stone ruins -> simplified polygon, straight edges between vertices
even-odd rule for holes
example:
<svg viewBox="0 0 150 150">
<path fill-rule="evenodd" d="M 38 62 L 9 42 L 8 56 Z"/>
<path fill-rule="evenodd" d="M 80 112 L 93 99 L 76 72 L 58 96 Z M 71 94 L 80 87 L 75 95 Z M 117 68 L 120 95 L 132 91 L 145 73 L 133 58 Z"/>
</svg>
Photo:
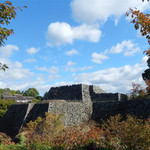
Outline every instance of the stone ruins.
<svg viewBox="0 0 150 150">
<path fill-rule="evenodd" d="M 17 134 L 24 124 L 30 121 L 30 120 L 34 121 L 38 116 L 44 117 L 46 112 L 57 113 L 61 114 L 62 112 L 64 115 L 63 120 L 64 126 L 77 125 L 82 123 L 87 122 L 92 119 L 101 123 L 101 119 L 107 119 L 113 115 L 120 114 L 124 115 L 129 114 L 137 116 L 142 116 L 146 118 L 150 116 L 150 100 L 132 100 L 128 101 L 126 94 L 116 93 L 107 93 L 99 87 L 97 86 L 81 84 L 76 85 L 64 86 L 56 87 L 52 87 L 47 94 L 46 98 L 40 103 L 17 104 L 12 105 L 6 113 L 3 118 L 0 118 L 0 132 L 4 132 L 13 137 Z"/>
</svg>

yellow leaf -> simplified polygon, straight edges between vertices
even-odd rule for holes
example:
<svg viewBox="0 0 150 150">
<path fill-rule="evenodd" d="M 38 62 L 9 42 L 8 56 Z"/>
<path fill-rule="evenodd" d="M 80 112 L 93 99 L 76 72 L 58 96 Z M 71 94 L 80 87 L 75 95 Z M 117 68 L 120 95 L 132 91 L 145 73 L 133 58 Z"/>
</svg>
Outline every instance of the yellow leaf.
<svg viewBox="0 0 150 150">
<path fill-rule="evenodd" d="M 1 70 L 5 71 L 5 68 L 2 67 Z"/>
</svg>

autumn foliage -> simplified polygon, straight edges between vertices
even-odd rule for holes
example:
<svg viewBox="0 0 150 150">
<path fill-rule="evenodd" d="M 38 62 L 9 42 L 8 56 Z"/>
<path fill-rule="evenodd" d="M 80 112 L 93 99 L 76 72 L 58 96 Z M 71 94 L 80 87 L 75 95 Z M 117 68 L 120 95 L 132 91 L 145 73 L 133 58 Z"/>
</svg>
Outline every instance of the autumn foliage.
<svg viewBox="0 0 150 150">
<path fill-rule="evenodd" d="M 4 46 L 2 45 L 6 43 L 3 41 L 8 39 L 6 38 L 14 33 L 13 29 L 9 29 L 5 27 L 6 25 L 10 24 L 10 20 L 15 19 L 16 15 L 16 10 L 18 9 L 23 10 L 19 7 L 14 7 L 10 1 L 5 1 L 5 3 L 0 3 L 0 46 Z M 25 7 L 27 6 L 22 6 Z M 3 25 L 4 27 L 1 26 Z"/>
<path fill-rule="evenodd" d="M 136 30 L 140 30 L 142 36 L 146 37 L 147 40 L 150 46 L 150 14 L 147 13 L 145 14 L 139 10 L 136 9 L 138 8 L 133 9 L 129 8 L 131 9 L 127 12 L 126 13 L 127 16 L 131 16 L 132 20 L 131 18 L 131 23 L 133 23 Z M 145 53 L 148 57 L 147 63 L 149 68 L 145 70 L 143 74 L 142 75 L 143 78 L 147 86 L 147 91 L 149 95 L 150 93 L 150 47 L 148 50 L 144 50 L 143 53 Z"/>
<path fill-rule="evenodd" d="M 39 149 L 50 150 L 89 150 L 87 149 L 94 150 L 127 150 L 131 149 L 135 150 L 144 149 L 150 149 L 150 121 L 139 119 L 135 117 L 128 115 L 124 119 L 121 115 L 111 116 L 107 121 L 103 121 L 102 126 L 93 121 L 76 126 L 64 127 L 62 120 L 63 114 L 58 115 L 57 113 L 53 114 L 51 113 L 47 113 L 45 118 L 38 117 L 35 121 L 30 121 L 22 130 L 16 137 L 16 139 L 12 140 L 5 134 L 0 134 L 1 139 L 0 142 L 0 149 L 15 150 L 35 150 Z"/>
<path fill-rule="evenodd" d="M 16 11 L 17 9 L 22 10 L 20 7 L 14 7 L 10 1 L 5 1 L 4 3 L 0 3 L 0 47 L 3 46 L 4 46 L 5 42 L 9 36 L 14 34 L 14 30 L 13 29 L 9 29 L 5 27 L 9 25 L 11 20 L 16 18 Z M 6 71 L 4 70 L 8 69 L 8 66 L 5 64 L 0 63 L 0 70 Z M 28 7 L 24 6 L 22 6 L 26 8 Z"/>
</svg>

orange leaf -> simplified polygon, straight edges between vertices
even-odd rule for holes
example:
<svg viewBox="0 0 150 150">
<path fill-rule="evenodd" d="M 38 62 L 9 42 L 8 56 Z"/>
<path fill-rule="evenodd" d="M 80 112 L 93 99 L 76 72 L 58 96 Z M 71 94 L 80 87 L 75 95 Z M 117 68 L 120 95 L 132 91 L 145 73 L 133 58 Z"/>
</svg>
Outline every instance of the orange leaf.
<svg viewBox="0 0 150 150">
<path fill-rule="evenodd" d="M 9 1 L 6 1 L 6 4 L 11 5 L 13 4 Z"/>
</svg>

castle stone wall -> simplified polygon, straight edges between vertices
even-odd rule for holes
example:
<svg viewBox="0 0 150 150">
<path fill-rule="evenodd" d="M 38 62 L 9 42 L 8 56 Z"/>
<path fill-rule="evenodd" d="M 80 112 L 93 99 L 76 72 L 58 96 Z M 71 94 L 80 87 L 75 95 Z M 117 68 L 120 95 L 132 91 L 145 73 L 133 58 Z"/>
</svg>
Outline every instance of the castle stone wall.
<svg viewBox="0 0 150 150">
<path fill-rule="evenodd" d="M 113 101 L 122 101 L 127 100 L 127 96 L 125 94 L 115 93 L 103 93 L 99 94 L 91 93 L 91 100 L 94 102 L 98 102 Z"/>
<path fill-rule="evenodd" d="M 22 126 L 24 121 L 25 121 L 25 117 L 26 118 L 28 113 L 32 107 L 32 104 L 14 104 L 13 106 L 12 104 L 6 113 L 3 118 L 0 118 L 0 132 L 4 132 L 9 135 L 11 136 L 15 136 L 19 131 Z"/>
<path fill-rule="evenodd" d="M 90 94 L 94 94 L 92 93 L 96 94 L 107 93 L 98 86 L 96 86 L 90 85 L 89 88 Z"/>
<path fill-rule="evenodd" d="M 81 102 L 63 102 L 55 100 L 57 101 L 53 102 L 37 104 L 32 103 L 28 104 L 21 104 L 15 105 L 17 104 L 12 105 L 6 113 L 3 118 L 0 119 L 0 132 L 4 132 L 12 137 L 16 135 L 25 123 L 29 122 L 31 120 L 33 121 L 37 119 L 38 116 L 45 117 L 45 112 L 49 112 L 53 113 L 64 114 L 64 116 L 62 119 L 65 126 L 76 125 L 77 125 L 89 120 L 91 116 L 92 112 L 92 105 L 85 105 Z"/>
<path fill-rule="evenodd" d="M 91 118 L 96 121 L 101 122 L 101 118 L 105 120 L 114 115 L 120 114 L 124 115 L 129 114 L 137 116 L 141 116 L 144 118 L 148 118 L 150 115 L 150 100 L 139 100 L 125 101 L 124 97 L 125 95 L 117 93 L 115 94 L 107 93 L 98 87 L 84 84 L 77 85 L 69 86 L 65 86 L 53 88 L 48 92 L 48 96 L 50 100 L 44 101 L 39 104 L 32 103 L 28 104 L 18 104 L 12 105 L 6 113 L 3 118 L 0 118 L 0 132 L 4 132 L 12 137 L 16 135 L 25 123 L 29 122 L 30 120 L 34 121 L 38 116 L 44 117 L 46 112 L 57 113 L 59 114 L 64 113 L 63 122 L 66 127 L 67 126 L 74 125 L 78 125 L 86 121 L 89 121 Z"/>
<path fill-rule="evenodd" d="M 11 136 L 15 136 L 19 131 L 23 125 L 31 120 L 33 121 L 39 116 L 43 117 L 45 116 L 45 112 L 57 113 L 59 114 L 63 113 L 64 115 L 63 119 L 62 119 L 65 126 L 73 125 L 77 125 L 89 120 L 91 118 L 92 110 L 92 104 L 90 99 L 89 86 L 87 85 L 77 85 L 79 86 L 74 86 L 70 92 L 79 88 L 81 92 L 77 91 L 80 95 L 80 100 L 75 101 L 78 95 L 74 96 L 70 97 L 70 95 L 68 94 L 66 98 L 65 94 L 61 93 L 59 88 L 56 88 L 56 97 L 60 99 L 65 98 L 67 99 L 63 100 L 59 100 L 57 99 L 55 100 L 43 101 L 43 103 L 39 104 L 34 104 L 32 103 L 28 104 L 12 105 L 2 119 L 0 120 L 0 132 L 4 132 Z M 59 94 L 62 94 L 60 98 Z M 73 99 L 69 100 L 68 99 L 70 98 L 69 97 Z M 64 88 L 65 87 L 61 88 L 64 89 Z M 5 124 L 9 123 L 8 124 L 8 125 Z"/>
<path fill-rule="evenodd" d="M 56 87 L 52 87 L 49 91 L 47 95 L 46 99 L 51 100 L 55 100 L 53 99 L 57 100 L 55 99 L 62 100 L 60 99 L 65 100 L 76 100 L 81 101 L 82 99 L 82 84 L 77 84 L 79 85 L 66 86 Z"/>
<path fill-rule="evenodd" d="M 125 116 L 128 114 L 135 116 L 139 118 L 141 118 L 148 119 L 146 118 L 150 117 L 150 99 L 148 100 L 144 100 L 144 99 L 142 100 L 135 100 L 125 101 L 107 102 L 101 102 L 103 103 L 97 102 L 93 102 L 92 109 L 92 119 L 96 121 L 101 123 L 102 119 L 105 120 L 109 118 L 110 116 L 114 116 L 118 114 L 122 114 L 120 115 Z"/>
<path fill-rule="evenodd" d="M 67 103 L 66 101 L 66 103 L 62 102 L 61 104 L 61 102 L 57 103 L 59 102 L 55 102 L 51 103 L 50 101 L 49 106 L 48 112 L 55 113 L 64 114 L 64 115 L 63 119 L 62 119 L 65 126 L 74 125 L 78 125 L 86 121 L 89 121 L 90 118 L 92 113 L 92 106 L 90 105 L 84 105 L 83 103 L 79 102 L 71 102 Z"/>
</svg>

